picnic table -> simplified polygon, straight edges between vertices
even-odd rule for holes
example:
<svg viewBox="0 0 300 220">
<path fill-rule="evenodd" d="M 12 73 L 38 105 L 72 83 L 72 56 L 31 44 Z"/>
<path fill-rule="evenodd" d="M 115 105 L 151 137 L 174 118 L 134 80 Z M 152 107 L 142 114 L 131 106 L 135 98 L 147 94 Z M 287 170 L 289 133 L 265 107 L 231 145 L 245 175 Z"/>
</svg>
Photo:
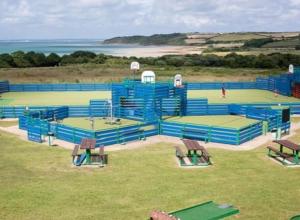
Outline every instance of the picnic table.
<svg viewBox="0 0 300 220">
<path fill-rule="evenodd" d="M 210 157 L 209 156 L 207 152 L 204 147 L 200 145 L 197 141 L 186 139 L 184 139 L 182 140 L 184 144 L 188 151 L 187 156 L 192 158 L 192 162 L 195 166 L 198 162 L 198 157 L 202 156 L 206 157 Z M 199 156 L 198 151 L 202 152 L 201 153 Z"/>
<path fill-rule="evenodd" d="M 83 139 L 81 140 L 80 149 L 84 149 L 86 152 L 86 163 L 89 164 L 91 163 L 91 150 L 94 149 L 95 149 L 96 144 L 96 140 L 94 139 Z"/>
<path fill-rule="evenodd" d="M 288 140 L 275 140 L 272 142 L 276 143 L 280 145 L 280 150 L 279 148 L 280 153 L 284 154 L 283 152 L 283 148 L 286 148 L 292 150 L 293 161 L 295 164 L 299 164 L 299 159 L 300 145 L 294 143 Z"/>
</svg>

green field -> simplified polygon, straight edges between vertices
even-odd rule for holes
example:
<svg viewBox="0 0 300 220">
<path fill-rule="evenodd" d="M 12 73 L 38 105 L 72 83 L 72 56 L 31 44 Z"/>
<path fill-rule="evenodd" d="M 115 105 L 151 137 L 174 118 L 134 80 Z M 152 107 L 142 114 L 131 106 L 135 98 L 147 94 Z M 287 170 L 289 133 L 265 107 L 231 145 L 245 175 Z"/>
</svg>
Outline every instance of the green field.
<svg viewBox="0 0 300 220">
<path fill-rule="evenodd" d="M 220 41 L 225 42 L 225 41 L 229 42 L 240 41 L 245 41 L 253 39 L 262 39 L 267 37 L 258 34 L 250 33 L 229 33 L 227 34 L 222 34 L 212 38 L 210 38 L 210 40 L 215 41 Z"/>
<path fill-rule="evenodd" d="M 18 121 L 17 120 L 15 121 L 8 121 L 0 120 L 0 127 L 7 127 L 14 126 L 18 125 Z"/>
<path fill-rule="evenodd" d="M 190 90 L 188 93 L 188 98 L 208 98 L 208 102 L 211 103 L 266 103 L 289 102 L 300 102 L 300 99 L 279 95 L 275 97 L 274 93 L 269 91 L 264 90 L 246 89 L 244 90 L 226 90 L 226 98 L 222 98 L 222 95 L 221 90 Z"/>
<path fill-rule="evenodd" d="M 175 161 L 175 152 L 172 144 L 161 143 L 137 149 L 109 152 L 109 165 L 102 169 L 78 169 L 71 166 L 71 152 L 67 150 L 20 140 L 14 136 L 1 132 L 0 151 L 1 155 L 0 166 L 0 205 L 1 219 L 6 220 L 25 219 L 55 219 L 59 220 L 78 219 L 93 219 L 114 220 L 127 219 L 134 220 L 147 219 L 151 210 L 155 209 L 168 211 L 172 211 L 210 200 L 220 203 L 232 204 L 240 210 L 239 219 L 286 219 L 300 212 L 300 200 L 299 169 L 285 168 L 267 158 L 265 145 L 252 151 L 229 151 L 218 149 L 207 149 L 212 156 L 214 166 L 204 169 L 183 169 L 178 167 Z M 298 132 L 298 137 L 295 136 L 294 141 L 300 142 L 300 136 Z"/>
<path fill-rule="evenodd" d="M 288 48 L 292 47 L 290 48 L 295 48 L 295 46 L 300 45 L 300 41 L 299 38 L 293 38 L 289 39 L 276 41 L 269 43 L 266 44 L 261 47 L 266 48 Z"/>
<path fill-rule="evenodd" d="M 211 126 L 223 127 L 230 128 L 234 128 L 238 129 L 255 123 L 258 122 L 257 120 L 245 118 L 245 117 L 229 115 L 224 116 L 220 115 L 216 115 L 212 116 L 189 116 L 177 117 L 173 117 L 166 119 L 168 121 L 173 122 L 171 121 L 183 123 L 197 124 Z"/>
<path fill-rule="evenodd" d="M 0 106 L 4 105 L 15 106 L 31 106 L 62 105 L 88 105 L 90 99 L 106 99 L 111 98 L 111 91 L 85 91 L 83 92 L 13 92 L 3 93 L 0 102 Z"/>
<path fill-rule="evenodd" d="M 98 130 L 111 129 L 121 127 L 138 124 L 138 122 L 136 121 L 125 119 L 121 119 L 121 124 L 108 124 L 106 120 L 101 118 L 94 118 L 94 130 Z M 62 124 L 85 129 L 92 129 L 92 126 L 90 121 L 89 118 L 65 118 L 62 123 Z"/>
</svg>

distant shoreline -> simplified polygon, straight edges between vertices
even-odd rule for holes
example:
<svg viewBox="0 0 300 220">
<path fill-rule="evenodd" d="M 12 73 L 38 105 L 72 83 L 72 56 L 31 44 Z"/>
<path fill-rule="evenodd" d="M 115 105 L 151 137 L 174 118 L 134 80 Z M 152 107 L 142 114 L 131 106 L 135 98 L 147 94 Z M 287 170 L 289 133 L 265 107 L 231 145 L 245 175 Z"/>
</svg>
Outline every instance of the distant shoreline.
<svg viewBox="0 0 300 220">
<path fill-rule="evenodd" d="M 137 43 L 133 44 L 125 44 L 121 43 L 115 44 L 104 44 L 99 40 L 89 40 L 83 39 L 81 40 L 39 40 L 35 41 L 31 40 L 10 40 L 0 41 L 0 54 L 7 53 L 12 53 L 18 51 L 28 52 L 33 51 L 37 53 L 42 53 L 48 56 L 50 53 L 54 53 L 60 56 L 68 55 L 77 51 L 89 51 L 98 54 L 102 53 L 106 55 L 119 56 L 124 56 L 131 57 L 129 56 L 144 57 L 148 56 L 152 57 L 161 56 L 169 54 L 181 54 L 179 55 L 195 53 L 193 54 L 200 54 L 201 50 L 195 46 L 183 46 L 161 45 L 149 45 L 145 46 Z"/>
<path fill-rule="evenodd" d="M 194 46 L 143 46 L 145 47 L 140 47 L 122 50 L 112 55 L 117 56 L 124 56 L 128 57 L 132 56 L 139 57 L 158 57 L 166 55 L 178 55 L 197 54 L 201 54 L 203 49 L 202 47 Z"/>
</svg>

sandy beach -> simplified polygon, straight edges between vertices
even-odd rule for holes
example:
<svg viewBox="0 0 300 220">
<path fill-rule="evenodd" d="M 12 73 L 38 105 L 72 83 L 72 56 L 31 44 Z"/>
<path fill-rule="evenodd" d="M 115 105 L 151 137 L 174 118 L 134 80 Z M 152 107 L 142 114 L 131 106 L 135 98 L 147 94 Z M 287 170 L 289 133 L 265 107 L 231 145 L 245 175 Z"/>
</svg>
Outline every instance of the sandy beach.
<svg viewBox="0 0 300 220">
<path fill-rule="evenodd" d="M 203 47 L 189 46 L 144 46 L 146 47 L 131 48 L 121 49 L 119 50 L 115 53 L 112 55 L 119 56 L 124 56 L 128 57 L 132 56 L 141 57 L 157 57 L 165 55 L 175 55 L 196 54 L 201 54 L 203 49 Z"/>
</svg>

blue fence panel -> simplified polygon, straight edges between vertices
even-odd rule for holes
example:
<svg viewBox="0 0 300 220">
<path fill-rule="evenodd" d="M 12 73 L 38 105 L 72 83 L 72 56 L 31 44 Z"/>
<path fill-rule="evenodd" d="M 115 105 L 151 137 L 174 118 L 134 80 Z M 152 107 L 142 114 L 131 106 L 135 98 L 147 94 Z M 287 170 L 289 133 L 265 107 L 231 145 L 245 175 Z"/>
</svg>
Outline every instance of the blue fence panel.
<svg viewBox="0 0 300 220">
<path fill-rule="evenodd" d="M 206 99 L 189 99 L 187 100 L 186 115 L 206 115 L 208 110 L 207 111 L 208 100 Z"/>
<path fill-rule="evenodd" d="M 0 81 L 0 94 L 5 92 L 9 92 L 9 82 L 7 81 Z"/>
<path fill-rule="evenodd" d="M 260 77 L 256 79 L 256 87 L 257 89 L 268 90 L 269 88 L 269 83 L 268 78 L 266 78 Z"/>
<path fill-rule="evenodd" d="M 90 100 L 90 116 L 93 117 L 105 117 L 109 116 L 110 104 L 105 100 Z"/>
<path fill-rule="evenodd" d="M 89 117 L 90 115 L 90 110 L 89 106 L 69 106 L 69 117 Z"/>
<path fill-rule="evenodd" d="M 111 84 L 102 83 L 96 84 L 92 83 L 86 84 L 81 84 L 77 83 L 79 84 L 9 84 L 8 87 L 9 91 L 14 92 L 18 92 L 22 91 L 27 92 L 48 91 L 107 91 L 111 90 Z"/>
<path fill-rule="evenodd" d="M 228 115 L 229 113 L 229 111 L 228 104 L 211 104 L 206 107 L 208 107 L 208 111 L 207 114 L 210 115 Z"/>
<path fill-rule="evenodd" d="M 93 131 L 86 130 L 63 125 L 61 124 L 53 124 L 51 128 L 54 133 L 56 138 L 70 142 L 74 143 L 79 144 L 83 138 L 94 138 L 95 136 L 95 132 Z"/>
</svg>

